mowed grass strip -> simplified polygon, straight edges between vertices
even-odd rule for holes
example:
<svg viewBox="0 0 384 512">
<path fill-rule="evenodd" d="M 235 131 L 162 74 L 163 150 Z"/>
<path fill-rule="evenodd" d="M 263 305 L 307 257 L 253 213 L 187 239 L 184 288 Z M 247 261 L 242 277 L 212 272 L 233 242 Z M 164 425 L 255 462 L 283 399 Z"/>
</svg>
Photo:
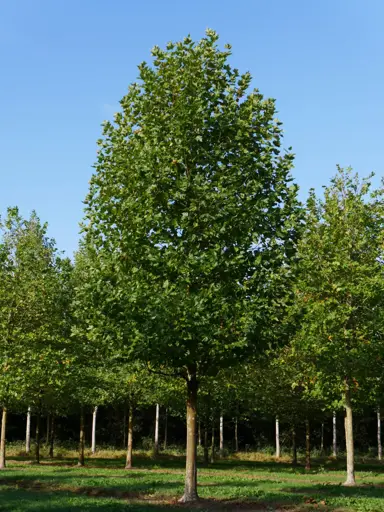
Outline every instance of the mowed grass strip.
<svg viewBox="0 0 384 512">
<path fill-rule="evenodd" d="M 372 512 L 384 510 L 384 468 L 373 461 L 360 465 L 358 476 L 359 485 L 355 488 L 346 488 L 341 485 L 344 479 L 341 461 L 323 460 L 315 462 L 314 469 L 307 474 L 302 467 L 293 468 L 286 462 L 276 462 L 271 458 L 262 461 L 232 460 L 222 460 L 207 468 L 199 467 L 199 491 L 202 501 L 194 506 L 179 505 L 176 500 L 182 495 L 184 481 L 183 458 L 161 456 L 156 460 L 140 456 L 136 458 L 137 468 L 126 472 L 118 459 L 91 458 L 85 468 L 77 467 L 75 459 L 66 458 L 58 462 L 46 460 L 38 466 L 21 460 L 8 461 L 8 468 L 0 474 L 0 511 L 76 511 L 101 510 L 110 511 L 131 510 L 136 511 L 189 510 L 239 510 L 294 511 L 307 510 Z"/>
</svg>

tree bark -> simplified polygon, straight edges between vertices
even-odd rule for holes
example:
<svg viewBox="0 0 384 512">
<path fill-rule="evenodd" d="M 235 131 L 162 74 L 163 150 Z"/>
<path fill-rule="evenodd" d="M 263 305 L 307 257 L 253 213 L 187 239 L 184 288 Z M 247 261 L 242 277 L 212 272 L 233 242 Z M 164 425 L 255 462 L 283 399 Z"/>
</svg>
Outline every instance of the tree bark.
<svg viewBox="0 0 384 512">
<path fill-rule="evenodd" d="M 197 400 L 198 384 L 195 371 L 189 371 L 187 383 L 187 435 L 186 458 L 186 470 L 184 494 L 180 500 L 180 502 L 186 503 L 195 501 L 198 499 L 197 488 L 197 469 L 196 465 L 197 453 L 197 441 L 196 437 L 197 423 Z"/>
<path fill-rule="evenodd" d="M 311 467 L 311 455 L 310 436 L 310 423 L 308 417 L 305 422 L 306 432 L 306 460 L 305 469 L 310 471 Z"/>
<path fill-rule="evenodd" d="M 322 456 L 324 453 L 324 422 L 322 422 L 321 425 L 321 435 L 320 452 Z"/>
<path fill-rule="evenodd" d="M 280 442 L 279 423 L 279 419 L 276 415 L 275 426 L 275 430 L 276 448 L 276 453 L 275 455 L 277 459 L 280 458 L 281 453 L 280 452 Z"/>
<path fill-rule="evenodd" d="M 378 453 L 378 460 L 381 461 L 382 459 L 382 451 L 381 432 L 381 413 L 380 406 L 378 406 L 377 411 L 377 433 Z"/>
<path fill-rule="evenodd" d="M 28 407 L 27 417 L 26 424 L 26 454 L 29 454 L 30 452 L 31 432 L 31 407 Z"/>
<path fill-rule="evenodd" d="M 222 458 L 224 454 L 224 428 L 223 419 L 223 415 L 220 415 L 220 457 Z"/>
<path fill-rule="evenodd" d="M 215 434 L 214 419 L 212 422 L 212 426 L 211 445 L 211 451 L 210 462 L 213 464 L 215 461 Z"/>
<path fill-rule="evenodd" d="M 35 444 L 35 461 L 38 465 L 40 462 L 40 423 L 41 415 L 39 410 L 36 417 L 36 425 Z"/>
<path fill-rule="evenodd" d="M 337 416 L 336 411 L 333 411 L 333 457 L 337 458 Z"/>
<path fill-rule="evenodd" d="M 202 444 L 201 427 L 201 422 L 199 418 L 198 423 L 198 444 L 200 448 Z"/>
<path fill-rule="evenodd" d="M 5 469 L 6 467 L 6 431 L 7 415 L 7 411 L 6 407 L 3 407 L 2 414 L 1 432 L 0 445 L 0 469 Z"/>
<path fill-rule="evenodd" d="M 96 426 L 97 416 L 98 406 L 95 406 L 93 410 L 92 425 L 92 431 L 91 450 L 92 454 L 95 454 L 96 452 Z"/>
<path fill-rule="evenodd" d="M 350 379 L 346 378 L 345 383 L 345 435 L 346 441 L 347 463 L 347 478 L 343 485 L 348 486 L 352 486 L 356 485 L 355 477 L 354 464 L 354 449 L 353 426 L 353 418 L 352 405 L 350 393 L 350 387 L 349 380 Z"/>
<path fill-rule="evenodd" d="M 79 443 L 79 458 L 78 465 L 80 466 L 84 466 L 84 450 L 85 438 L 84 417 L 84 407 L 81 407 L 80 414 L 80 422 Z"/>
<path fill-rule="evenodd" d="M 297 452 L 296 435 L 296 431 L 294 425 L 292 428 L 292 464 L 293 466 L 297 466 Z"/>
<path fill-rule="evenodd" d="M 164 436 L 163 449 L 165 450 L 167 449 L 167 445 L 168 427 L 168 416 L 167 407 L 165 410 L 165 417 L 164 432 Z"/>
<path fill-rule="evenodd" d="M 160 405 L 158 404 L 156 404 L 156 409 L 155 426 L 155 430 L 154 449 L 154 455 L 157 456 L 158 456 L 159 452 L 159 423 L 160 409 Z"/>
<path fill-rule="evenodd" d="M 51 421 L 50 438 L 49 457 L 52 458 L 53 458 L 54 454 L 54 446 L 55 428 L 55 417 L 53 413 L 51 416 Z"/>
<path fill-rule="evenodd" d="M 235 452 L 237 452 L 239 451 L 238 434 L 238 420 L 236 416 L 235 421 L 235 427 L 234 431 L 235 439 Z"/>
<path fill-rule="evenodd" d="M 127 452 L 125 469 L 131 469 L 132 467 L 132 458 L 133 436 L 133 408 L 132 404 L 129 408 L 128 417 L 128 433 L 127 448 Z"/>
<path fill-rule="evenodd" d="M 207 423 L 205 423 L 204 428 L 204 463 L 207 467 L 209 463 L 209 457 L 208 438 L 208 430 Z"/>
</svg>

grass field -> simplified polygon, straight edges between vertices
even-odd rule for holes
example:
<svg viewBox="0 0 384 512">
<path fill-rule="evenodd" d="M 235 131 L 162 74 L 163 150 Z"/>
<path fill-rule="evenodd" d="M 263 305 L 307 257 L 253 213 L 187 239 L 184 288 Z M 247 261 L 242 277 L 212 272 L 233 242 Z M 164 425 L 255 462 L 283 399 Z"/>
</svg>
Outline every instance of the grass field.
<svg viewBox="0 0 384 512">
<path fill-rule="evenodd" d="M 80 469 L 71 451 L 56 460 L 44 459 L 39 467 L 10 451 L 7 469 L 0 473 L 0 510 L 10 512 L 77 511 L 118 512 L 122 511 L 143 512 L 154 512 L 167 510 L 234 511 L 311 511 L 384 511 L 384 467 L 371 460 L 360 460 L 358 467 L 358 486 L 354 488 L 345 488 L 340 485 L 344 481 L 343 460 L 317 459 L 312 470 L 306 473 L 302 467 L 292 468 L 287 459 L 276 463 L 272 457 L 257 454 L 222 460 L 207 468 L 199 467 L 198 473 L 200 501 L 195 507 L 178 505 L 177 500 L 183 492 L 183 456 L 162 455 L 155 460 L 145 453 L 135 455 L 136 468 L 129 471 L 124 470 L 124 454 L 104 452 L 88 459 L 86 467 Z"/>
</svg>

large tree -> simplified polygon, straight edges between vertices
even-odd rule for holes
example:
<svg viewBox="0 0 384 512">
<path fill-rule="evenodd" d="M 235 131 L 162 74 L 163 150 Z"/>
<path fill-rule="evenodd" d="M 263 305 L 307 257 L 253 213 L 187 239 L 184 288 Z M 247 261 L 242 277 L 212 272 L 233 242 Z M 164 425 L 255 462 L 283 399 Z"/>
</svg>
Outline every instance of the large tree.
<svg viewBox="0 0 384 512">
<path fill-rule="evenodd" d="M 360 179 L 349 170 L 340 169 L 325 191 L 323 199 L 318 199 L 312 191 L 308 203 L 308 209 L 305 233 L 299 245 L 299 274 L 296 293 L 300 324 L 293 346 L 299 353 L 302 361 L 307 361 L 307 373 L 311 372 L 316 382 L 316 389 L 330 405 L 334 399 L 338 392 L 345 408 L 345 428 L 347 455 L 347 474 L 346 485 L 355 485 L 353 426 L 353 405 L 358 391 L 363 387 L 366 375 L 374 375 L 376 363 L 383 346 L 383 311 L 384 283 L 383 262 L 384 206 L 382 190 L 371 191 L 370 181 Z"/>
<path fill-rule="evenodd" d="M 189 36 L 180 42 L 168 44 L 166 49 L 153 48 L 153 66 L 143 63 L 139 67 L 139 81 L 131 85 L 113 122 L 106 122 L 95 171 L 86 203 L 87 242 L 98 253 L 98 275 L 94 272 L 96 294 L 104 293 L 104 303 L 101 307 L 118 326 L 116 339 L 129 349 L 129 354 L 147 361 L 152 369 L 184 378 L 187 384 L 187 451 L 184 501 L 196 500 L 196 408 L 199 376 L 214 374 L 265 341 L 273 323 L 271 311 L 276 311 L 283 301 L 283 283 L 294 248 L 297 206 L 296 187 L 291 185 L 292 153 L 281 150 L 282 132 L 281 123 L 276 120 L 275 100 L 265 99 L 257 89 L 249 91 L 251 74 L 241 74 L 229 65 L 230 45 L 222 52 L 217 45 L 218 35 L 207 29 L 206 37 L 196 43 Z M 104 330 L 95 328 L 98 336 Z"/>
</svg>

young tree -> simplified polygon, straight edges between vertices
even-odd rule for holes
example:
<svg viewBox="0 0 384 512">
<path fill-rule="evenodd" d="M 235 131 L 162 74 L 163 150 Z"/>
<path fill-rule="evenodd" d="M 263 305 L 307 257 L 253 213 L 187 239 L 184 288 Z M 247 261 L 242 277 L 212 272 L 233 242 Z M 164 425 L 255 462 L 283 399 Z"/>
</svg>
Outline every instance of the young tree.
<svg viewBox="0 0 384 512">
<path fill-rule="evenodd" d="M 140 81 L 131 85 L 127 94 L 121 101 L 122 111 L 116 114 L 114 123 L 106 122 L 97 162 L 86 203 L 87 243 L 97 252 L 101 270 L 96 288 L 98 294 L 105 280 L 104 267 L 113 267 L 113 286 L 107 299 L 110 320 L 121 324 L 119 340 L 131 355 L 147 361 L 152 369 L 181 377 L 186 381 L 187 423 L 187 449 L 185 490 L 182 501 L 197 500 L 196 455 L 197 394 L 200 376 L 218 371 L 262 344 L 273 329 L 273 315 L 284 296 L 283 278 L 294 250 L 295 228 L 297 208 L 296 187 L 291 186 L 290 172 L 294 155 L 281 151 L 282 129 L 276 118 L 275 102 L 262 96 L 258 90 L 248 91 L 252 75 L 231 68 L 228 61 L 231 52 L 228 44 L 223 52 L 217 46 L 218 35 L 209 29 L 206 37 L 195 44 L 188 36 L 182 42 L 168 44 L 165 51 L 156 46 L 152 51 L 153 66 L 144 63 L 139 66 Z"/>
<path fill-rule="evenodd" d="M 300 275 L 296 292 L 298 308 L 301 312 L 301 326 L 295 341 L 295 347 L 303 360 L 307 359 L 310 368 L 314 369 L 313 375 L 325 398 L 331 393 L 339 392 L 345 408 L 345 429 L 347 453 L 347 477 L 345 485 L 355 485 L 354 460 L 353 422 L 352 414 L 354 398 L 363 386 L 365 376 L 371 375 L 382 346 L 382 317 L 384 294 L 383 266 L 384 204 L 381 190 L 371 193 L 369 180 L 361 180 L 349 170 L 340 169 L 325 191 L 323 200 L 317 199 L 312 191 L 307 206 L 308 210 L 305 234 L 300 244 Z"/>
</svg>

